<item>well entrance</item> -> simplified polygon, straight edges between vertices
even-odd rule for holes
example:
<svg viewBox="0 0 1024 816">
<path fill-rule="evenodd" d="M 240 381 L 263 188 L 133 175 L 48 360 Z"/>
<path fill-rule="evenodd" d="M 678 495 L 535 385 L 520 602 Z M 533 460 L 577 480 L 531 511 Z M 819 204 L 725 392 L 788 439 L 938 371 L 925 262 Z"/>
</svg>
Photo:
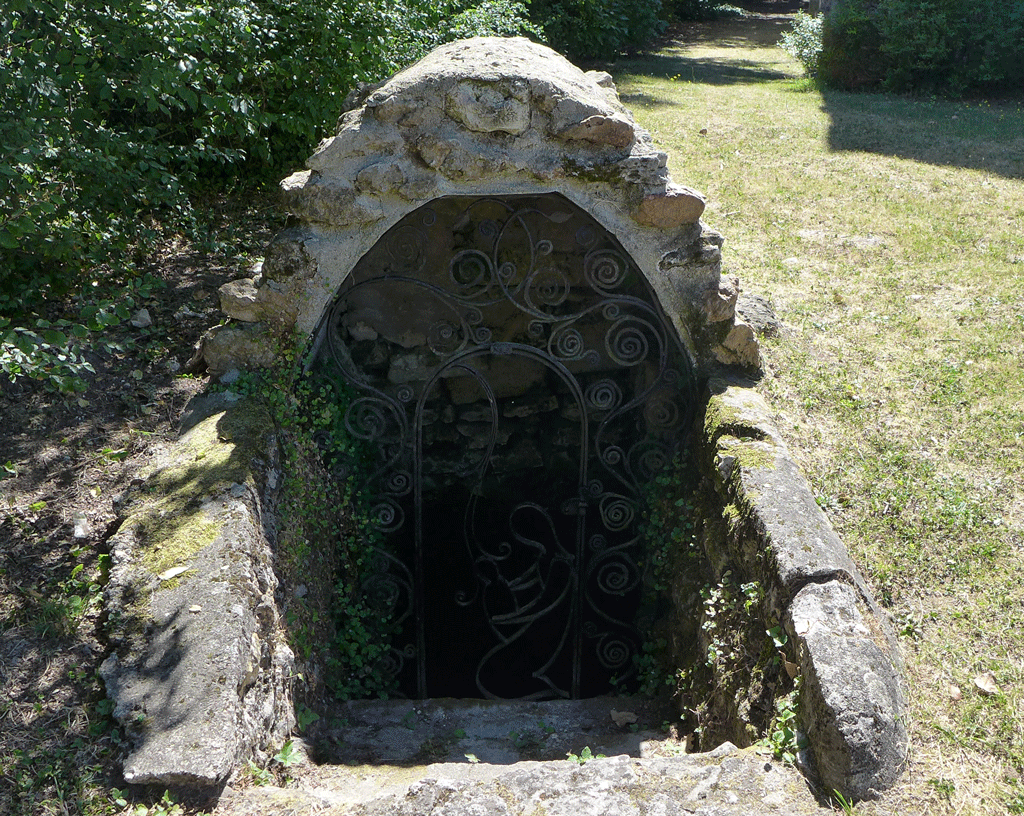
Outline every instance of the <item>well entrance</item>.
<svg viewBox="0 0 1024 816">
<path fill-rule="evenodd" d="M 333 461 L 340 478 L 356 472 L 359 490 L 372 499 L 371 521 L 381 535 L 367 592 L 395 624 L 389 671 L 409 697 L 544 698 L 596 696 L 631 678 L 640 648 L 645 556 L 640 527 L 646 485 L 677 453 L 692 416 L 693 388 L 690 366 L 642 275 L 612 236 L 584 211 L 558 194 L 496 198 L 446 197 L 414 210 L 386 233 L 360 260 L 342 286 L 320 329 L 317 369 L 348 384 L 347 431 L 360 442 L 357 452 Z"/>
</svg>

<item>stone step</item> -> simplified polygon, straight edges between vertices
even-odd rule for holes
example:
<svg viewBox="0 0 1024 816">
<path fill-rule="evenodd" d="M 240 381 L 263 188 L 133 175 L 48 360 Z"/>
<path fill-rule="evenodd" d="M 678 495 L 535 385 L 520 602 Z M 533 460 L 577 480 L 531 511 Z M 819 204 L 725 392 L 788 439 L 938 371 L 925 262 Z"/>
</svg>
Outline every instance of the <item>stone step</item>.
<svg viewBox="0 0 1024 816">
<path fill-rule="evenodd" d="M 459 816 L 709 816 L 759 816 L 764 813 L 791 816 L 824 816 L 834 811 L 818 802 L 800 773 L 751 749 L 740 750 L 727 742 L 710 753 L 638 758 L 625 755 L 587 760 L 518 761 L 510 764 L 467 761 L 426 765 L 342 765 L 296 768 L 296 778 L 288 788 L 268 787 L 227 791 L 216 812 L 225 816 Z"/>
<path fill-rule="evenodd" d="M 588 747 L 592 754 L 640 756 L 644 742 L 666 740 L 673 722 L 679 721 L 668 702 L 634 697 L 603 697 L 581 700 L 525 701 L 495 701 L 471 699 L 356 701 L 339 704 L 308 734 L 314 760 L 334 764 L 425 764 L 439 762 L 484 763 L 502 765 L 527 760 L 565 760 L 570 753 L 578 755 Z"/>
<path fill-rule="evenodd" d="M 292 779 L 288 786 L 228 789 L 217 809 L 218 816 L 490 816 L 752 816 L 757 814 L 820 815 L 832 812 L 817 802 L 802 774 L 755 749 L 740 750 L 728 742 L 708 753 L 686 754 L 686 741 L 676 738 L 670 701 L 628 697 L 536 702 L 448 699 L 350 702 L 338 704 L 308 730 L 307 739 L 295 741 L 305 761 L 287 768 Z"/>
</svg>

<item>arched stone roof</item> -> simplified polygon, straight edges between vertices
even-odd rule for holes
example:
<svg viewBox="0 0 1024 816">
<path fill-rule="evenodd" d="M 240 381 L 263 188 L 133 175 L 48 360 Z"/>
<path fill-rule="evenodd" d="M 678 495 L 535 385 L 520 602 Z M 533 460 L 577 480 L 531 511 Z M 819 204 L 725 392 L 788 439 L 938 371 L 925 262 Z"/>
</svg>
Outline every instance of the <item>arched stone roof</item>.
<svg viewBox="0 0 1024 816">
<path fill-rule="evenodd" d="M 222 309 L 236 321 L 257 325 L 220 327 L 206 336 L 203 351 L 211 371 L 273 364 L 267 333 L 313 335 L 340 286 L 360 258 L 401 218 L 426 202 L 452 195 L 503 196 L 558 192 L 585 210 L 617 238 L 650 282 L 668 319 L 673 323 L 698 369 L 720 363 L 758 367 L 758 351 L 751 329 L 735 316 L 736 282 L 720 280 L 720 236 L 700 223 L 705 201 L 700 194 L 671 180 L 666 157 L 621 103 L 609 74 L 582 71 L 551 49 L 522 38 L 474 38 L 445 45 L 382 84 L 351 94 L 334 136 L 322 142 L 303 169 L 282 181 L 287 206 L 298 224 L 282 233 L 270 248 L 260 277 L 226 284 L 221 293 Z"/>
</svg>

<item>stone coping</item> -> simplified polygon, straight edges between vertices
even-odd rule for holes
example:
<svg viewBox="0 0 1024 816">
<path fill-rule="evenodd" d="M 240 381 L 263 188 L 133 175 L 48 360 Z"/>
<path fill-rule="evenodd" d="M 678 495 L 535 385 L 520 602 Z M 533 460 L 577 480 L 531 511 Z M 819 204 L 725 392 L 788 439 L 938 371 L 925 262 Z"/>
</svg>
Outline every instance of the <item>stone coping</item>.
<svg viewBox="0 0 1024 816">
<path fill-rule="evenodd" d="M 703 433 L 703 464 L 730 522 L 720 552 L 709 552 L 712 563 L 723 558 L 743 572 L 746 580 L 758 580 L 768 591 L 771 614 L 784 625 L 794 648 L 803 684 L 798 712 L 822 786 L 856 799 L 871 798 L 894 785 L 905 767 L 908 756 L 907 710 L 899 651 L 885 616 L 789 454 L 764 400 L 747 382 L 718 377 L 709 383 Z"/>
</svg>

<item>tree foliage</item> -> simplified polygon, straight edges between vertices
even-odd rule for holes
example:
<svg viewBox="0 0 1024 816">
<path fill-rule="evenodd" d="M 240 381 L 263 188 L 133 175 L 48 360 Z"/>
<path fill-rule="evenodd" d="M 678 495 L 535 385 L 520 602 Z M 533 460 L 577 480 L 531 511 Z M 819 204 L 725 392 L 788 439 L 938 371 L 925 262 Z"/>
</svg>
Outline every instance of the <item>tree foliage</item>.
<svg viewBox="0 0 1024 816">
<path fill-rule="evenodd" d="M 190 204 L 193 194 L 239 178 L 269 178 L 300 162 L 337 121 L 345 95 L 357 82 L 379 80 L 445 40 L 477 34 L 537 33 L 519 0 L 164 0 L 158 4 L 141 0 L 8 0 L 0 25 L 0 369 L 10 377 L 31 376 L 46 380 L 79 358 L 73 344 L 93 330 L 76 315 L 64 330 L 40 329 L 39 306 L 44 299 L 70 294 L 83 287 L 85 271 L 99 266 L 123 286 L 130 278 L 132 249 L 142 250 L 159 230 L 196 230 L 196 218 Z"/>
<path fill-rule="evenodd" d="M 995 0 L 926 0 L 845 0 L 825 20 L 820 68 L 821 77 L 830 85 L 849 88 L 879 85 L 894 91 L 915 91 L 957 96 L 968 94 L 1018 92 L 1024 85 L 1024 3 Z"/>
<path fill-rule="evenodd" d="M 651 0 L 645 3 L 637 3 L 632 0 L 532 0 L 530 8 L 531 18 L 542 27 L 547 40 L 560 51 L 575 59 L 612 59 L 622 53 L 634 51 L 648 44 L 663 28 L 661 0 Z"/>
<path fill-rule="evenodd" d="M 259 175 L 298 163 L 335 122 L 347 92 L 358 81 L 379 79 L 446 39 L 474 34 L 531 32 L 522 3 L 492 0 L 470 5 L 459 0 L 407 0 L 400 2 L 341 0 L 169 0 L 157 4 L 139 0 L 11 0 L 0 24 L 0 227 L 0 293 L 24 300 L 30 292 L 58 291 L 74 285 L 78 268 L 104 260 L 143 236 L 144 212 L 180 225 L 189 222 L 189 192 L 240 172 Z"/>
</svg>

